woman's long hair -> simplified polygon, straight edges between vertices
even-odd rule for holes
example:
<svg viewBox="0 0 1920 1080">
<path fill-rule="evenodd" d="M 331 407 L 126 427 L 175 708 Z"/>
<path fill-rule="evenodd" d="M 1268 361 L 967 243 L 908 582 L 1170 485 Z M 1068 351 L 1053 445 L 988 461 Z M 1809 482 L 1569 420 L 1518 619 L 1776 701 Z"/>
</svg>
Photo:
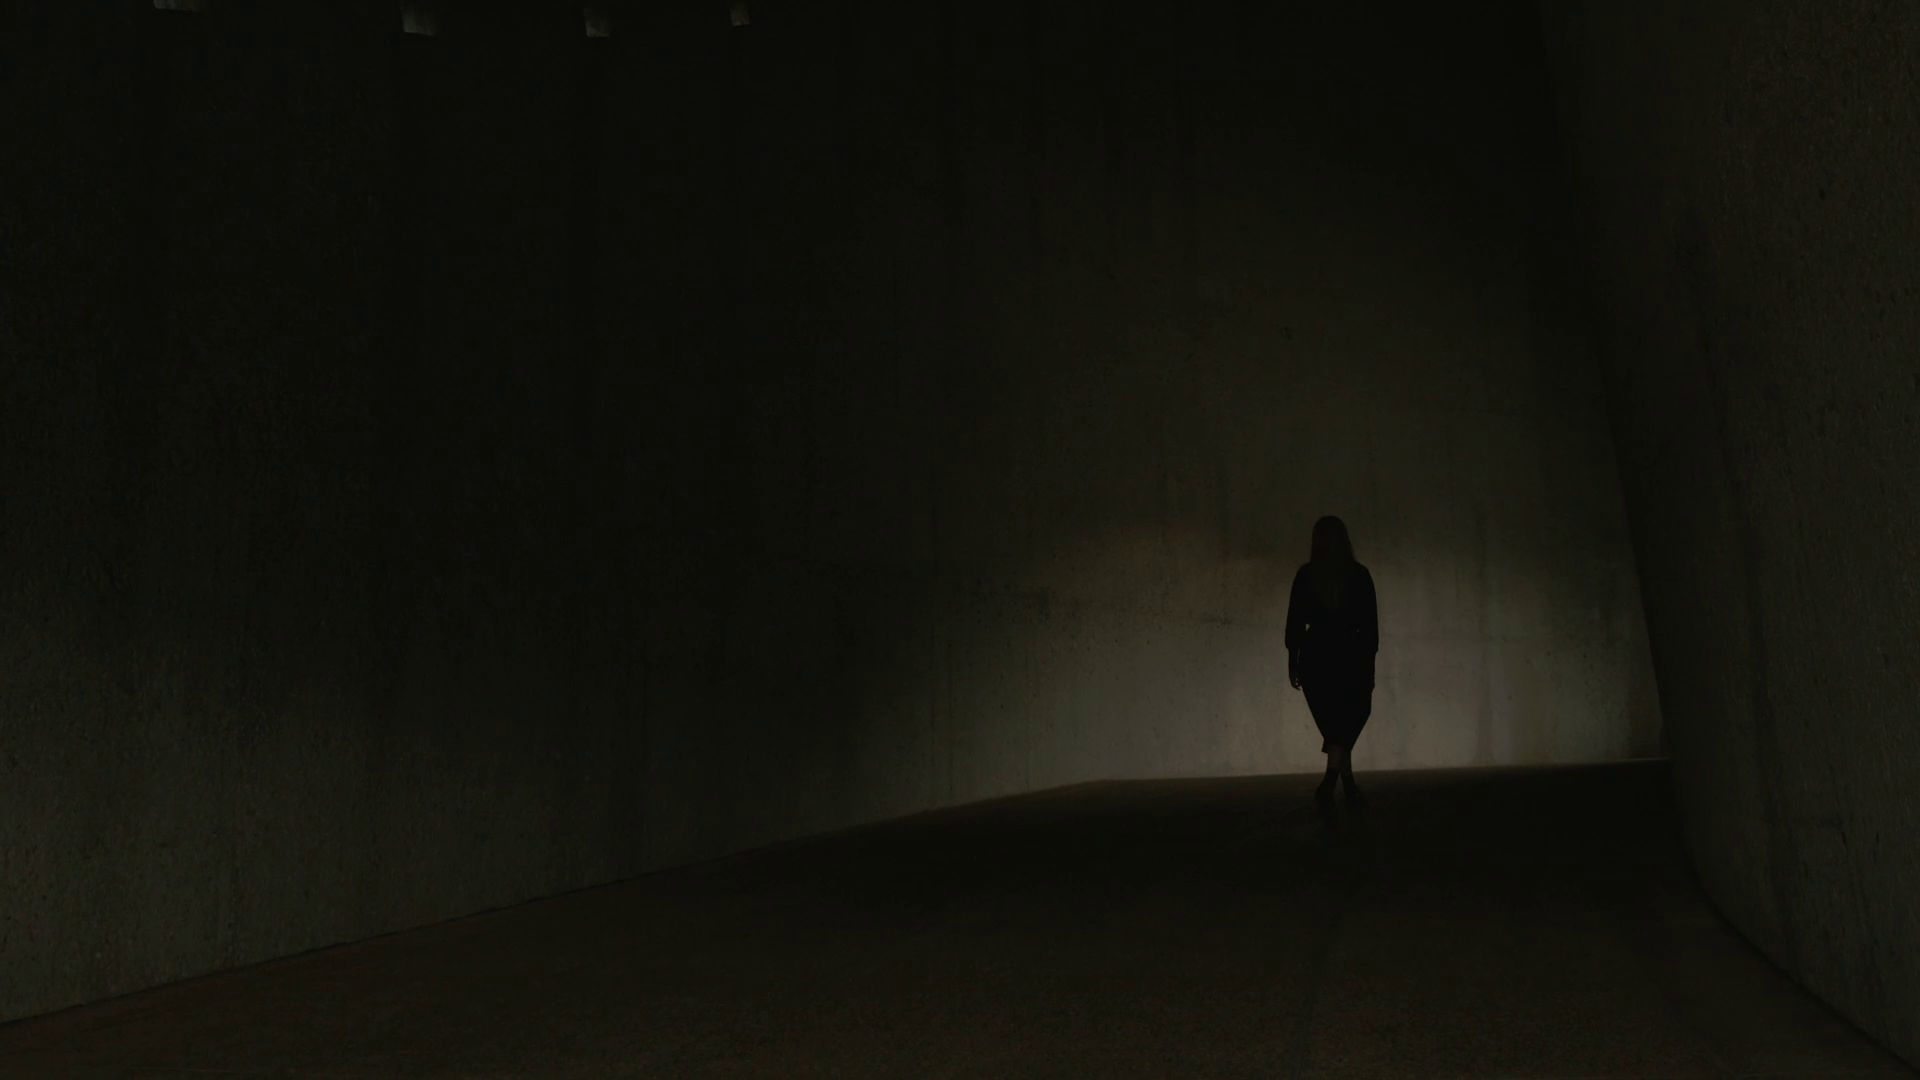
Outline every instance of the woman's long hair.
<svg viewBox="0 0 1920 1080">
<path fill-rule="evenodd" d="M 1340 611 L 1345 601 L 1346 568 L 1356 561 L 1349 535 L 1343 522 L 1338 517 L 1329 515 L 1317 520 L 1313 528 L 1310 563 L 1308 577 L 1310 585 L 1323 608 L 1330 612 Z"/>
<path fill-rule="evenodd" d="M 1345 525 L 1339 517 L 1328 515 L 1317 520 L 1312 530 L 1311 561 L 1317 564 L 1343 564 L 1355 561 L 1354 551 Z"/>
</svg>

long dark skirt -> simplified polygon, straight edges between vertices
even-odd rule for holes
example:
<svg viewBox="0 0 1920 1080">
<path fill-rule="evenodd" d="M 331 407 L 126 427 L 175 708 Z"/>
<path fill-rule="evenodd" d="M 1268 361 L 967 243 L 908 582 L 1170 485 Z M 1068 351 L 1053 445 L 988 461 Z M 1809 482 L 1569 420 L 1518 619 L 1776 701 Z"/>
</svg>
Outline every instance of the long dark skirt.
<svg viewBox="0 0 1920 1080">
<path fill-rule="evenodd" d="M 1314 681 L 1303 680 L 1302 688 L 1313 719 L 1323 738 L 1323 753 L 1338 748 L 1351 750 L 1371 712 L 1371 688 L 1364 684 L 1342 680 Z"/>
</svg>

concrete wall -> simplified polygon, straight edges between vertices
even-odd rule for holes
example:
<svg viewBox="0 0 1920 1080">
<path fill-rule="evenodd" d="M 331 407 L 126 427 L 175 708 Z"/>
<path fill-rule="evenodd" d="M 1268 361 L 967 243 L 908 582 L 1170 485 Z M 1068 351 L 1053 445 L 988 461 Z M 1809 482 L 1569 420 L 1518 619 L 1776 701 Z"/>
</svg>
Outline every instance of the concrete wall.
<svg viewBox="0 0 1920 1080">
<path fill-rule="evenodd" d="M 1380 586 L 1384 654 L 1362 767 L 1592 760 L 1656 753 L 1659 722 L 1611 447 L 1556 191 L 1558 151 L 1545 124 L 1536 26 L 1505 11 L 1280 13 L 1278 5 L 1103 5 L 753 5 L 753 26 L 735 32 L 716 3 L 671 20 L 633 4 L 593 53 L 565 5 L 448 20 L 440 39 L 396 41 L 392 4 L 230 3 L 201 18 L 106 5 L 31 5 L 3 17 L 0 303 L 5 592 L 0 608 L 0 1017 L 27 1013 L 886 815 L 1086 779 L 1317 769 L 1317 741 L 1280 655 L 1286 589 L 1319 513 L 1344 514 Z"/>
<path fill-rule="evenodd" d="M 1596 296 L 1604 310 L 1615 422 L 1675 773 L 1696 866 L 1731 921 L 1781 965 L 1912 1062 L 1920 1059 L 1920 725 L 1920 257 L 1920 6 L 1829 0 L 1643 2 L 1546 5 L 1570 154 L 1579 182 Z"/>
</svg>

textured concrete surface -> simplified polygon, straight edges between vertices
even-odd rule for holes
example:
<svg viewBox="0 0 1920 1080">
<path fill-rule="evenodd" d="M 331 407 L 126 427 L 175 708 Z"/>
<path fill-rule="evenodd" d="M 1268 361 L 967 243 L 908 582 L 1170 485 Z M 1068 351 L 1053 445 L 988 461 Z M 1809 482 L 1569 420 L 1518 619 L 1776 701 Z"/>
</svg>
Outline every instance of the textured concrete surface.
<svg viewBox="0 0 1920 1080">
<path fill-rule="evenodd" d="M 1550 34 L 1589 243 L 1595 300 L 1606 329 L 1615 418 L 1672 757 L 1692 850 L 1707 889 L 1741 929 L 1787 970 L 1913 1061 L 1920 1061 L 1920 716 L 1920 272 L 1920 8 L 1913 3 L 1693 2 L 1548 4 Z"/>
<path fill-rule="evenodd" d="M 1316 769 L 1318 741 L 1280 660 L 1285 591 L 1318 514 L 1344 515 L 1381 590 L 1380 688 L 1360 767 L 1595 760 L 1656 753 L 1659 718 L 1600 388 L 1573 290 L 1533 27 L 1501 6 L 1388 12 L 1351 5 L 759 5 L 738 33 L 715 3 L 678 22 L 629 6 L 613 39 L 587 43 L 574 7 L 530 3 L 484 18 L 448 4 L 439 38 L 398 40 L 392 4 L 289 0 L 170 15 L 136 2 L 0 8 L 0 412 L 0 1017 L 21 1015 L 897 813 L 1089 779 Z"/>
<path fill-rule="evenodd" d="M 1693 882 L 1658 764 L 1549 769 L 1403 772 L 1377 778 L 1368 818 L 1325 833 L 1313 821 L 1308 777 L 1100 783 L 923 815 L 221 975 L 0 1028 L 0 1073 L 10 1077 L 202 1076 L 777 1077 L 1395 1077 L 1914 1077 L 1793 984 L 1718 921 Z"/>
</svg>

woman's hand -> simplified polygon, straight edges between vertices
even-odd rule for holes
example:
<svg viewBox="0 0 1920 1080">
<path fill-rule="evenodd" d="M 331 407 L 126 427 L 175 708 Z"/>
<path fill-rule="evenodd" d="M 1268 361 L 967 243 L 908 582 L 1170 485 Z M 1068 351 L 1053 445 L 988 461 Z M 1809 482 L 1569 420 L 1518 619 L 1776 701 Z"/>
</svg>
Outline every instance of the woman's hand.
<svg viewBox="0 0 1920 1080">
<path fill-rule="evenodd" d="M 1289 682 L 1291 687 L 1297 690 L 1301 688 L 1301 682 L 1299 673 L 1297 668 L 1289 666 Z"/>
</svg>

